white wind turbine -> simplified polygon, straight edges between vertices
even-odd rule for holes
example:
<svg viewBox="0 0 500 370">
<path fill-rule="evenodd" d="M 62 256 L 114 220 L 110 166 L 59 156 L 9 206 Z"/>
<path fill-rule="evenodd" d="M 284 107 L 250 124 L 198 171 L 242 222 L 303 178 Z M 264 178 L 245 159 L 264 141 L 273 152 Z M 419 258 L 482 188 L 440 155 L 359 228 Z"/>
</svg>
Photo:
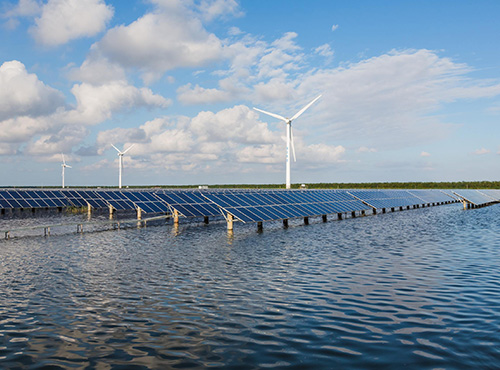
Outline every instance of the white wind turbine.
<svg viewBox="0 0 500 370">
<path fill-rule="evenodd" d="M 62 165 L 61 163 L 62 169 L 62 188 L 65 188 L 65 168 L 72 168 L 72 167 L 66 164 L 64 154 L 60 154 L 62 155 Z"/>
<path fill-rule="evenodd" d="M 124 154 L 128 152 L 135 144 L 132 144 L 130 147 L 123 151 L 121 151 L 116 147 L 112 144 L 111 144 L 114 149 L 118 152 L 119 160 L 119 188 L 122 188 L 122 178 L 123 162 L 123 158 Z"/>
<path fill-rule="evenodd" d="M 301 115 L 315 102 L 323 95 L 320 95 L 317 97 L 290 118 L 286 118 L 280 115 L 268 112 L 254 107 L 253 109 L 260 112 L 281 120 L 285 122 L 287 126 L 286 127 L 287 148 L 286 149 L 286 189 L 291 189 L 290 170 L 290 145 L 291 145 L 294 158 L 294 161 L 296 161 L 294 144 L 293 137 L 293 131 L 291 125 L 292 121 L 299 117 Z"/>
</svg>

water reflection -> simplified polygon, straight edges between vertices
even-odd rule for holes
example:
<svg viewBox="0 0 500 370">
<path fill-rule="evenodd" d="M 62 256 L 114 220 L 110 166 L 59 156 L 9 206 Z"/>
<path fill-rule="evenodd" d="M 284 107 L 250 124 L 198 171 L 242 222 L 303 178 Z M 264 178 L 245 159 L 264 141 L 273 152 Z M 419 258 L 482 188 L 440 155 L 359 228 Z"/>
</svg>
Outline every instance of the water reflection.
<svg viewBox="0 0 500 370">
<path fill-rule="evenodd" d="M 399 368 L 406 366 L 421 368 L 496 367 L 497 361 L 500 291 L 498 216 L 499 206 L 463 212 L 453 205 L 323 223 L 319 218 L 306 226 L 299 220 L 290 220 L 289 227 L 284 230 L 282 223 L 266 223 L 262 233 L 257 233 L 255 225 L 236 224 L 234 232 L 228 232 L 224 223 L 174 225 L 163 222 L 151 226 L 94 233 L 70 234 L 47 238 L 26 238 L 0 242 L 0 368 L 48 366 L 83 368 L 106 368 L 122 366 L 127 368 L 210 367 L 260 368 L 264 367 L 349 368 Z"/>
</svg>

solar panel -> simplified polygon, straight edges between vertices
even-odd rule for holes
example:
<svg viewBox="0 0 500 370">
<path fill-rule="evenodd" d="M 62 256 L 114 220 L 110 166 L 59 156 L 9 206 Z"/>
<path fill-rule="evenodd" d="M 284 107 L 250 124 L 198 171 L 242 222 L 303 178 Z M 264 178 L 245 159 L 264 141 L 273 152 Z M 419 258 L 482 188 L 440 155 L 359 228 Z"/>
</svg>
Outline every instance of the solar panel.
<svg viewBox="0 0 500 370">
<path fill-rule="evenodd" d="M 101 197 L 115 209 L 118 210 L 135 210 L 136 208 L 133 202 L 128 199 L 124 194 L 119 191 L 112 191 L 108 190 L 104 191 L 100 190 L 102 191 L 97 191 L 97 194 Z"/>
<path fill-rule="evenodd" d="M 485 190 L 480 190 L 480 192 L 490 197 L 496 201 L 500 201 L 500 190 L 494 189 L 489 189 Z"/>
<path fill-rule="evenodd" d="M 187 191 L 159 191 L 153 194 L 170 206 L 172 214 L 176 210 L 181 216 L 188 217 L 195 217 L 214 216 L 221 215 L 218 207 L 201 195 L 201 191 L 192 190 Z"/>
<path fill-rule="evenodd" d="M 145 212 L 156 213 L 165 213 L 169 211 L 168 205 L 157 198 L 151 193 L 142 191 L 125 191 L 121 193 L 138 207 Z"/>
<path fill-rule="evenodd" d="M 466 200 L 467 201 L 476 205 L 481 205 L 491 203 L 495 200 L 487 195 L 486 195 L 481 192 L 477 190 L 467 189 L 462 189 L 458 190 L 454 190 L 453 193 Z"/>
<path fill-rule="evenodd" d="M 72 205 L 76 207 L 86 207 L 89 205 L 88 204 L 84 197 L 77 192 L 78 191 L 70 190 L 64 190 L 62 193 L 66 198 L 69 202 Z"/>
<path fill-rule="evenodd" d="M 254 222 L 269 221 L 300 217 L 309 217 L 327 214 L 366 210 L 369 207 L 353 197 L 343 192 L 311 190 L 306 191 L 300 190 L 290 190 L 286 191 L 274 190 L 269 190 L 256 193 L 250 193 L 226 192 L 222 193 L 212 192 L 208 192 L 202 193 L 205 197 L 220 207 L 226 212 L 231 214 L 239 220 L 245 222 Z"/>
<path fill-rule="evenodd" d="M 91 207 L 96 208 L 106 208 L 110 205 L 107 202 L 94 191 L 88 190 L 76 190 L 77 194 L 87 202 Z"/>
<path fill-rule="evenodd" d="M 422 204 L 422 200 L 404 190 L 349 190 L 348 193 L 377 209 L 384 208 L 392 208 L 406 206 L 410 206 L 418 204 Z"/>
<path fill-rule="evenodd" d="M 426 204 L 433 203 L 437 203 L 446 202 L 454 200 L 451 196 L 444 192 L 439 190 L 408 190 L 409 193 L 422 200 L 422 202 Z"/>
</svg>

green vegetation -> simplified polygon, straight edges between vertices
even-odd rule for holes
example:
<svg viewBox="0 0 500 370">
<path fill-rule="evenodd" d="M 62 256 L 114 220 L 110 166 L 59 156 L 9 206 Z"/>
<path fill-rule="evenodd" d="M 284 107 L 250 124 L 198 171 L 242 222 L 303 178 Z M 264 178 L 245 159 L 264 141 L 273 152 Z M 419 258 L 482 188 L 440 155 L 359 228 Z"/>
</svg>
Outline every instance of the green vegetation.
<svg viewBox="0 0 500 370">
<path fill-rule="evenodd" d="M 304 183 L 308 189 L 500 189 L 500 181 L 461 181 L 459 182 L 384 182 L 362 183 Z M 233 188 L 265 189 L 285 189 L 285 184 L 218 184 L 207 186 L 210 188 L 228 189 Z M 199 185 L 158 185 L 150 186 L 132 186 L 126 187 L 122 190 L 131 189 L 157 188 L 166 189 L 175 189 L 198 188 Z M 83 188 L 94 189 L 98 188 L 105 189 L 117 189 L 117 186 L 72 186 L 66 188 Z M 30 188 L 34 189 L 49 188 L 58 188 L 56 187 L 11 187 L 4 188 Z M 292 184 L 292 189 L 299 189 L 302 184 Z"/>
</svg>

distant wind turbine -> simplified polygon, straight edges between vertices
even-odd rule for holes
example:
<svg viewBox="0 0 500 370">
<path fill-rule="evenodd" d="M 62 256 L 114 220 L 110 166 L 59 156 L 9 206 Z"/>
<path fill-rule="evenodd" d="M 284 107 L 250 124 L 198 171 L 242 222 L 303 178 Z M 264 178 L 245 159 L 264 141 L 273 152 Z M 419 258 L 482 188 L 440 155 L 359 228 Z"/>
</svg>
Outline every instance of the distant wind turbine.
<svg viewBox="0 0 500 370">
<path fill-rule="evenodd" d="M 66 164 L 64 154 L 60 154 L 62 155 L 62 165 L 61 163 L 62 169 L 62 188 L 65 188 L 65 168 L 72 168 L 72 167 Z"/>
<path fill-rule="evenodd" d="M 286 118 L 280 115 L 268 112 L 254 107 L 253 109 L 260 112 L 273 117 L 281 120 L 286 123 L 286 136 L 287 140 L 286 155 L 286 189 L 291 189 L 290 170 L 290 144 L 293 152 L 294 161 L 296 161 L 292 126 L 291 128 L 291 123 L 301 115 L 314 103 L 323 95 L 320 95 L 317 97 L 290 118 Z"/>
<path fill-rule="evenodd" d="M 119 188 L 122 188 L 122 178 L 123 162 L 123 158 L 124 154 L 128 152 L 135 144 L 132 144 L 130 147 L 123 151 L 121 151 L 116 147 L 112 144 L 111 144 L 114 149 L 118 152 L 119 160 Z"/>
</svg>

